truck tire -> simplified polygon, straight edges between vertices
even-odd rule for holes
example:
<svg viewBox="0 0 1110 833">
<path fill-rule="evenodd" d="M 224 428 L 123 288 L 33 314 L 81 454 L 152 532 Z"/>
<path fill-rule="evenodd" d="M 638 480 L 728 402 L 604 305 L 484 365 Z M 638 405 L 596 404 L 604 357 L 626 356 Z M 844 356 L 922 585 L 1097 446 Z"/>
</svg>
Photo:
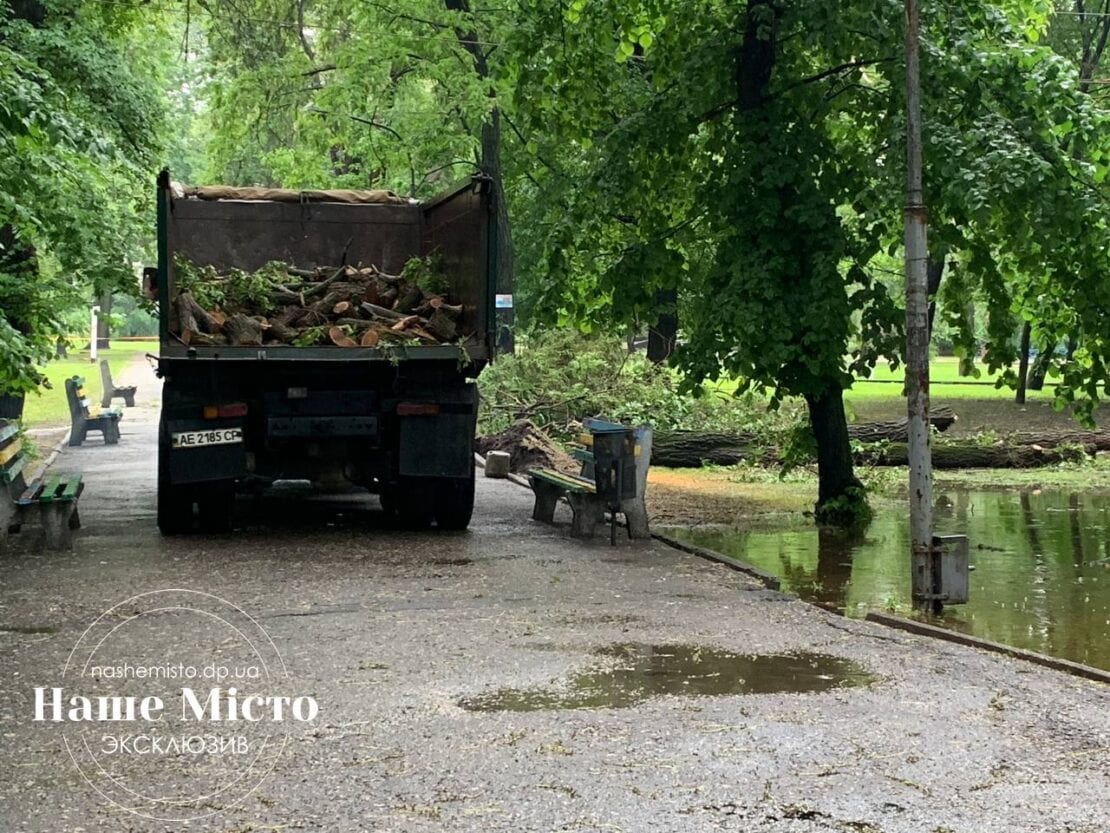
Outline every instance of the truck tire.
<svg viewBox="0 0 1110 833">
<path fill-rule="evenodd" d="M 176 535 L 188 533 L 193 530 L 193 496 L 191 486 L 175 486 L 170 483 L 169 470 L 169 441 L 160 430 L 158 453 L 157 521 L 160 532 L 164 535 Z"/>
<path fill-rule="evenodd" d="M 437 527 L 442 530 L 451 531 L 465 530 L 469 524 L 473 513 L 475 494 L 475 473 L 472 465 L 469 478 L 442 478 L 436 483 L 434 507 L 434 514 Z"/>
<path fill-rule="evenodd" d="M 198 488 L 197 503 L 199 524 L 202 531 L 212 533 L 225 533 L 232 532 L 235 501 L 235 481 L 221 481 L 203 484 Z"/>
<path fill-rule="evenodd" d="M 420 530 L 428 528 L 434 520 L 432 502 L 435 494 L 425 478 L 401 478 L 399 483 L 379 496 L 384 511 L 401 529 Z"/>
</svg>

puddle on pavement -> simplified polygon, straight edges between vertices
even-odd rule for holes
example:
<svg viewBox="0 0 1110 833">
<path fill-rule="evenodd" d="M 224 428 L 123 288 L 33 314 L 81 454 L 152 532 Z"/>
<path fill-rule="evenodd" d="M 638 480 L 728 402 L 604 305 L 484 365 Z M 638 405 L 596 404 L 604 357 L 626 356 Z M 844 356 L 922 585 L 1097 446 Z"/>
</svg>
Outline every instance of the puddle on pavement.
<svg viewBox="0 0 1110 833">
<path fill-rule="evenodd" d="M 520 689 L 507 688 L 460 700 L 459 705 L 470 711 L 525 711 L 614 708 L 629 707 L 658 696 L 715 696 L 749 694 L 822 692 L 837 688 L 861 686 L 874 682 L 876 678 L 855 662 L 826 654 L 806 652 L 766 655 L 744 655 L 714 648 L 676 644 L 620 643 L 595 650 L 594 654 L 604 659 L 598 665 L 575 675 L 566 684 Z"/>
<path fill-rule="evenodd" d="M 6 633 L 26 635 L 55 634 L 59 632 L 59 628 L 52 626 L 22 626 L 0 625 L 0 634 Z"/>
<path fill-rule="evenodd" d="M 1110 494 L 1047 489 L 1001 492 L 938 488 L 935 518 L 938 533 L 968 535 L 973 566 L 969 604 L 949 607 L 934 623 L 981 637 L 1110 670 Z M 866 530 L 855 534 L 811 527 L 780 530 L 709 527 L 668 530 L 678 538 L 740 559 L 781 577 L 783 590 L 825 607 L 861 617 L 869 610 L 909 609 L 909 522 L 905 512 L 882 510 Z"/>
</svg>

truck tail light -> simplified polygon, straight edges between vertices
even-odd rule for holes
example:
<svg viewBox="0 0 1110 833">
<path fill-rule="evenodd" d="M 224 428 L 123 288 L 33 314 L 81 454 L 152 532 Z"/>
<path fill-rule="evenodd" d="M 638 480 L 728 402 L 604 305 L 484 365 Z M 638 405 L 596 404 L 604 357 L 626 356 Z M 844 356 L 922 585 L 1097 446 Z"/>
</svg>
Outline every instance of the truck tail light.
<svg viewBox="0 0 1110 833">
<path fill-rule="evenodd" d="M 203 417 L 206 419 L 241 417 L 247 414 L 248 408 L 246 403 L 231 403 L 222 405 L 207 405 L 203 407 Z"/>
<path fill-rule="evenodd" d="M 440 413 L 440 406 L 436 403 L 425 403 L 403 402 L 398 404 L 397 409 L 397 416 L 404 416 L 437 415 Z"/>
</svg>

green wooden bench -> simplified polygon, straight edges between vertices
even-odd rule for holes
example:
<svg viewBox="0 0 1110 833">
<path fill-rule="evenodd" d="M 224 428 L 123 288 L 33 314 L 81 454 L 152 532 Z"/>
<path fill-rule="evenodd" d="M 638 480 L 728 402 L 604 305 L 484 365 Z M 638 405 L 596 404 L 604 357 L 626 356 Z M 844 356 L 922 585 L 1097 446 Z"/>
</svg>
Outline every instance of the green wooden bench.
<svg viewBox="0 0 1110 833">
<path fill-rule="evenodd" d="M 117 386 L 113 381 L 108 360 L 101 360 L 100 369 L 102 385 L 102 392 L 101 407 L 107 409 L 111 407 L 112 398 L 123 398 L 127 407 L 134 407 L 137 386 Z"/>
<path fill-rule="evenodd" d="M 46 547 L 52 549 L 70 549 L 73 531 L 79 528 L 78 500 L 84 489 L 83 475 L 48 473 L 28 483 L 26 479 L 26 469 L 29 459 L 15 421 L 0 421 L 0 543 L 9 535 L 20 532 L 30 516 L 37 513 L 44 533 Z"/>
<path fill-rule="evenodd" d="M 82 377 L 75 376 L 65 380 L 65 388 L 71 416 L 71 430 L 69 446 L 82 446 L 90 431 L 100 431 L 106 444 L 117 444 L 120 438 L 119 423 L 123 413 L 118 407 L 101 410 L 90 408 L 90 403 L 84 387 L 85 381 Z"/>
<path fill-rule="evenodd" d="M 650 538 L 645 500 L 647 474 L 650 463 L 652 430 L 648 425 L 633 429 L 619 424 L 597 419 L 586 419 L 583 424 L 587 431 L 579 437 L 580 446 L 571 450 L 572 456 L 582 464 L 580 474 L 574 475 L 547 468 L 532 469 L 528 474 L 535 497 L 532 519 L 552 524 L 558 500 L 565 499 L 572 511 L 571 535 L 588 539 L 595 534 L 597 526 L 604 521 L 606 512 L 611 512 L 613 536 L 617 514 L 624 514 L 630 538 Z M 599 437 L 605 437 L 604 465 L 599 468 L 593 448 Z M 613 448 L 623 446 L 630 453 L 619 465 L 614 461 Z"/>
</svg>

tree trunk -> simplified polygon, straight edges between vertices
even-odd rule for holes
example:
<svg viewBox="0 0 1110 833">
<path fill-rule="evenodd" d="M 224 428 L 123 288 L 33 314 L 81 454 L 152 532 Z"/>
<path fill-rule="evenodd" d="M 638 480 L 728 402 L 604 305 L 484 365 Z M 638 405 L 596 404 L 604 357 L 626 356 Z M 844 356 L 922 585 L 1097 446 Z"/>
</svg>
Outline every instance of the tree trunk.
<svg viewBox="0 0 1110 833">
<path fill-rule="evenodd" d="M 1046 378 L 1057 344 L 1056 340 L 1051 340 L 1043 346 L 1029 374 L 1028 385 L 1028 390 L 1039 391 L 1043 390 Z"/>
<path fill-rule="evenodd" d="M 928 312 L 928 323 L 930 340 L 933 333 L 935 316 L 937 308 L 937 297 L 941 284 L 945 267 L 945 258 L 943 257 L 937 260 L 930 256 L 927 265 L 928 295 L 929 299 Z"/>
<path fill-rule="evenodd" d="M 751 460 L 762 456 L 765 462 L 774 462 L 778 457 L 778 450 L 764 446 L 757 435 L 743 432 L 727 433 L 690 431 L 667 431 L 656 433 L 653 439 L 652 464 L 664 467 L 699 467 L 705 463 L 713 465 L 733 465 L 744 460 Z M 849 439 L 862 442 L 906 442 L 908 438 L 908 420 L 904 418 L 895 421 L 853 424 L 848 426 Z M 957 419 L 951 409 L 942 407 L 930 411 L 930 424 L 939 431 L 946 431 Z M 1072 437 L 1064 442 L 1080 441 Z"/>
<path fill-rule="evenodd" d="M 655 294 L 655 307 L 657 311 L 657 318 L 653 326 L 648 329 L 647 359 L 656 364 L 661 364 L 667 361 L 674 352 L 678 326 L 677 303 L 677 288 L 658 289 Z"/>
<path fill-rule="evenodd" d="M 1026 400 L 1026 394 L 1028 373 L 1031 327 L 1030 322 L 1025 322 L 1022 329 L 1019 351 L 1020 350 L 1017 388 L 1015 398 L 1016 404 L 1024 404 Z"/>
<path fill-rule="evenodd" d="M 1032 468 L 1066 462 L 1078 462 L 1085 458 L 1085 450 L 1071 446 L 1049 448 L 1033 445 L 1014 445 L 984 446 L 970 443 L 966 445 L 951 445 L 933 444 L 932 449 L 932 463 L 934 469 L 999 468 Z M 877 452 L 865 451 L 859 455 L 859 463 L 880 466 L 907 466 L 908 452 L 905 444 L 892 444 Z"/>
<path fill-rule="evenodd" d="M 100 307 L 100 311 L 97 318 L 97 350 L 103 350 L 110 349 L 110 317 L 112 310 L 113 299 L 111 290 L 106 290 L 100 293 L 98 302 Z"/>
<path fill-rule="evenodd" d="M 848 495 L 851 489 L 862 489 L 862 483 L 855 477 L 846 417 L 844 409 L 842 387 L 832 384 L 821 395 L 806 395 L 812 431 L 816 442 L 819 481 L 817 507 L 821 508 L 830 502 Z"/>
<path fill-rule="evenodd" d="M 482 124 L 480 136 L 480 169 L 492 180 L 497 224 L 496 252 L 497 256 L 496 293 L 502 295 L 513 295 L 514 257 L 510 218 L 502 174 L 501 147 L 501 115 L 498 106 L 493 106 L 487 120 Z M 475 71 L 480 80 L 487 81 L 490 76 L 488 57 L 476 31 L 455 30 L 456 38 L 472 57 Z M 512 353 L 515 347 L 514 326 L 514 311 L 512 307 L 499 307 L 495 309 L 498 351 Z M 450 11 L 467 13 L 471 11 L 469 0 L 444 0 L 444 7 Z M 491 84 L 489 91 L 490 98 L 495 99 L 496 93 Z"/>
</svg>

